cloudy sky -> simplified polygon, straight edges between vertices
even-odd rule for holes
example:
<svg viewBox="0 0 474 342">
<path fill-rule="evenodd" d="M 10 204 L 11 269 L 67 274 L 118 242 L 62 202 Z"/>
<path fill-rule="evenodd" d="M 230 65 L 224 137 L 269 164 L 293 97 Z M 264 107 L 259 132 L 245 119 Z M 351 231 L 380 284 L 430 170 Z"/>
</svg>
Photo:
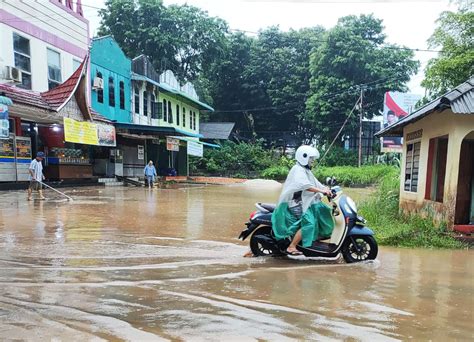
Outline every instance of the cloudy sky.
<svg viewBox="0 0 474 342">
<path fill-rule="evenodd" d="M 205 10 L 212 16 L 216 16 L 222 18 L 228 22 L 231 29 L 235 29 L 254 32 L 269 26 L 278 25 L 282 30 L 295 29 L 320 25 L 329 28 L 335 25 L 340 17 L 353 14 L 354 15 L 373 13 L 377 17 L 383 19 L 389 43 L 394 43 L 416 49 L 427 49 L 427 40 L 434 31 L 436 18 L 445 10 L 455 10 L 455 6 L 450 4 L 449 0 L 303 0 L 164 0 L 165 4 L 190 4 Z M 104 0 L 83 0 L 85 15 L 90 21 L 92 36 L 96 33 L 100 21 L 96 9 L 88 6 L 99 7 L 104 7 Z M 423 70 L 428 60 L 437 54 L 430 52 L 417 52 L 415 57 L 423 63 L 419 74 L 412 79 L 409 85 L 412 92 L 421 94 L 425 93 L 419 84 L 423 78 Z"/>
</svg>

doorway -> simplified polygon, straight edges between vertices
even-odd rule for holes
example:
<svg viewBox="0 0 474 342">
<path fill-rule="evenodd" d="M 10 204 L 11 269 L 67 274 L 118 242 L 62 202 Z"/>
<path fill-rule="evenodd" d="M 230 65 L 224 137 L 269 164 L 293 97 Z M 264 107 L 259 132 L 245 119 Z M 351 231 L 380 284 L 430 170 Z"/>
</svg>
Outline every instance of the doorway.
<svg viewBox="0 0 474 342">
<path fill-rule="evenodd" d="M 462 143 L 461 148 L 459 171 L 456 202 L 455 221 L 455 225 L 472 225 L 474 231 L 474 131 L 465 137 Z"/>
</svg>

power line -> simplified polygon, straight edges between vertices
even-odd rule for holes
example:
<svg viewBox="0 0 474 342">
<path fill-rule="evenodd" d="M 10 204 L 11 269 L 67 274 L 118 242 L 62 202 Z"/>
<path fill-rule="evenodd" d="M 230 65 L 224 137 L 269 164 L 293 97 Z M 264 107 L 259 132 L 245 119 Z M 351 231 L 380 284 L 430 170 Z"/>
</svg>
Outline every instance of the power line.
<svg viewBox="0 0 474 342">
<path fill-rule="evenodd" d="M 361 87 L 363 87 L 367 90 L 381 89 L 380 88 L 381 85 L 386 84 L 399 76 L 399 73 L 390 77 L 385 78 L 375 81 L 354 85 L 340 92 L 333 93 L 323 94 L 320 98 L 328 100 L 345 94 L 355 93 L 359 92 Z M 248 112 L 254 112 L 280 109 L 295 105 L 302 104 L 301 101 L 296 102 L 288 103 L 282 106 L 261 107 L 255 108 L 234 109 L 226 110 L 221 109 L 217 109 L 212 113 L 222 113 L 226 114 Z M 386 81 L 379 84 L 375 84 L 369 87 L 365 87 L 365 86 L 375 82 L 388 79 Z"/>
<path fill-rule="evenodd" d="M 331 143 L 328 148 L 325 152 L 322 158 L 320 159 L 318 164 L 320 164 L 324 159 L 330 150 L 344 128 L 347 123 L 353 112 L 357 107 L 357 106 L 362 100 L 362 95 L 361 95 L 354 105 L 352 109 L 341 127 Z"/>
<path fill-rule="evenodd" d="M 406 50 L 418 52 L 440 53 L 444 51 L 438 50 L 434 50 L 421 48 L 417 48 L 401 47 L 390 45 L 383 45 L 380 47 L 391 49 L 402 50 Z M 264 31 L 257 32 L 239 29 L 229 29 L 229 31 L 233 31 L 237 32 L 248 33 L 256 35 L 260 35 L 260 33 Z M 327 40 L 323 40 L 319 39 L 320 40 L 312 40 L 320 43 L 324 43 L 328 41 Z"/>
</svg>

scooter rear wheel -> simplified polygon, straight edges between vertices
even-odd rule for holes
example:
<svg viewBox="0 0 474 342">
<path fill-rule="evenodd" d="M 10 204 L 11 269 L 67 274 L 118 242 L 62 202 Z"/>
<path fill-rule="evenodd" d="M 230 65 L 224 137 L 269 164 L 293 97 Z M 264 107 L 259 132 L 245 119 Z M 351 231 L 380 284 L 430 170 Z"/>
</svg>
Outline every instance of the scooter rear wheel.
<svg viewBox="0 0 474 342">
<path fill-rule="evenodd" d="M 371 236 L 359 235 L 361 236 L 352 236 L 348 238 L 344 243 L 342 250 L 342 254 L 346 262 L 349 263 L 359 262 L 369 260 L 373 260 L 377 257 L 378 251 L 378 246 L 376 240 Z"/>
<path fill-rule="evenodd" d="M 272 228 L 268 226 L 263 226 L 259 228 L 252 234 L 250 241 L 250 247 L 253 254 L 258 257 L 259 256 L 271 256 L 279 254 L 277 253 L 279 252 L 272 250 L 274 249 L 268 249 L 263 246 L 258 240 L 258 237 L 263 235 L 270 236 L 271 236 L 272 232 Z"/>
</svg>

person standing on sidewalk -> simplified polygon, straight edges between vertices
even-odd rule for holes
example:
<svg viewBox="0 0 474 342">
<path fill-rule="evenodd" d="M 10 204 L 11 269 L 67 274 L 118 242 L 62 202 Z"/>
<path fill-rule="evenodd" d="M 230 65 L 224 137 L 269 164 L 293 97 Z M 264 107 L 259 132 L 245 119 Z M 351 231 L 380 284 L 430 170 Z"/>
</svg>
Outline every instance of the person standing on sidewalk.
<svg viewBox="0 0 474 342">
<path fill-rule="evenodd" d="M 155 166 L 153 165 L 153 161 L 150 160 L 148 164 L 145 166 L 144 170 L 145 178 L 149 188 L 152 188 L 154 180 L 157 175 Z"/>
<path fill-rule="evenodd" d="M 44 179 L 42 161 L 45 156 L 43 152 L 38 152 L 36 158 L 32 160 L 29 169 L 29 178 L 30 182 L 28 190 L 28 200 L 30 201 L 32 198 L 32 191 L 38 191 L 40 198 L 40 200 L 44 200 L 46 198 L 43 196 L 42 185 L 41 183 Z"/>
</svg>

